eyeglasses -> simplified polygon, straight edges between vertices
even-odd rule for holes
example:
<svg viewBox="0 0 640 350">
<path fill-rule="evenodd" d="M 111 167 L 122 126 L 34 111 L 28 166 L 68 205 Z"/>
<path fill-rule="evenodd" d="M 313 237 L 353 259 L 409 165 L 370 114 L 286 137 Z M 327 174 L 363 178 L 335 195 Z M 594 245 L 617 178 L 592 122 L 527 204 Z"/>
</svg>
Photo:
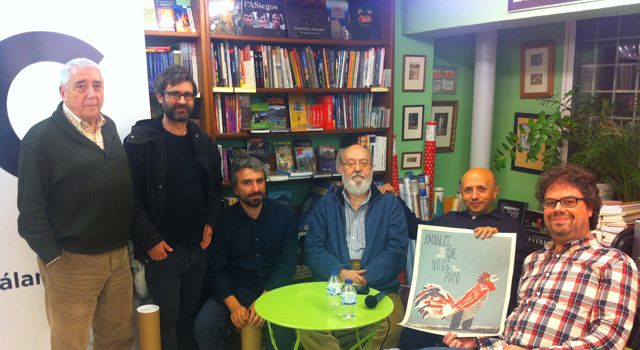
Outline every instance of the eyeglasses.
<svg viewBox="0 0 640 350">
<path fill-rule="evenodd" d="M 365 170 L 370 168 L 372 164 L 368 161 L 363 161 L 359 162 L 354 162 L 342 163 L 341 161 L 342 166 L 349 170 L 355 169 L 356 165 L 359 165 L 361 169 Z"/>
<path fill-rule="evenodd" d="M 561 199 L 547 198 L 546 198 L 541 201 L 541 204 L 544 209 L 552 209 L 556 208 L 558 202 L 560 202 L 561 206 L 565 208 L 572 208 L 577 206 L 579 200 L 585 200 L 585 198 L 567 197 Z"/>
<path fill-rule="evenodd" d="M 194 94 L 189 92 L 182 94 L 180 92 L 176 91 L 163 91 L 173 100 L 180 100 L 181 97 L 184 97 L 185 101 L 189 102 L 194 100 L 195 95 Z"/>
</svg>

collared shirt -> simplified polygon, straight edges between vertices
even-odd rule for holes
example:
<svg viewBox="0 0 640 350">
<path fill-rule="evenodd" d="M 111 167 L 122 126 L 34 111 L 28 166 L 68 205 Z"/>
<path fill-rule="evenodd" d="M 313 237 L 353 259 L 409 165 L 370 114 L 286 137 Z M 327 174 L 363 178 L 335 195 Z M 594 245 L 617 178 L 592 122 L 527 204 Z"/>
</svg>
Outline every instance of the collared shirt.
<svg viewBox="0 0 640 350">
<path fill-rule="evenodd" d="M 369 191 L 367 197 L 360 205 L 357 210 L 354 210 L 346 191 L 343 191 L 343 196 L 347 205 L 345 205 L 346 230 L 347 244 L 351 261 L 352 260 L 361 260 L 365 249 L 366 243 L 365 218 L 371 196 L 371 191 Z"/>
<path fill-rule="evenodd" d="M 102 126 L 107 122 L 100 113 L 99 120 L 96 128 L 94 129 L 90 124 L 76 116 L 68 107 L 64 102 L 63 107 L 64 114 L 67 119 L 81 134 L 85 136 L 93 142 L 103 150 L 104 150 L 104 144 L 103 137 L 101 132 Z"/>
<path fill-rule="evenodd" d="M 208 276 L 206 284 L 207 290 L 219 300 L 223 300 L 233 294 L 247 308 L 253 300 L 243 294 L 238 294 L 238 288 L 248 289 L 258 292 L 275 289 L 292 283 L 298 259 L 298 227 L 295 215 L 291 209 L 269 199 L 264 199 L 262 208 L 258 217 L 254 219 L 247 215 L 239 202 L 224 210 L 222 217 L 221 224 L 215 229 L 210 246 L 207 250 L 209 266 Z"/>
<path fill-rule="evenodd" d="M 609 247 L 602 247 L 594 235 L 566 243 L 562 252 L 553 252 L 553 241 L 543 249 L 530 255 L 525 261 L 519 292 L 518 306 L 505 321 L 505 329 L 500 338 L 480 338 L 480 349 L 502 349 L 510 344 L 526 348 L 581 349 L 624 349 L 632 325 L 637 303 L 638 287 L 637 270 L 635 264 L 624 253 Z"/>
</svg>

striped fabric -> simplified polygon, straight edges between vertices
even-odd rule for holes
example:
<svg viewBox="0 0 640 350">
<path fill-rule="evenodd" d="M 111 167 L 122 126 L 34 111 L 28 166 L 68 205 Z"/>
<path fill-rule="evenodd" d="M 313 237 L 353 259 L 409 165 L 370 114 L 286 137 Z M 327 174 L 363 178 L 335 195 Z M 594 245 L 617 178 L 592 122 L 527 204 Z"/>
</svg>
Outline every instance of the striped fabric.
<svg viewBox="0 0 640 350">
<path fill-rule="evenodd" d="M 346 191 L 343 191 L 343 195 L 345 199 L 346 236 L 348 248 L 351 260 L 361 260 L 365 249 L 366 244 L 365 219 L 371 194 L 370 190 L 367 197 L 356 211 L 352 206 Z"/>
<path fill-rule="evenodd" d="M 555 345 L 554 349 L 624 349 L 632 325 L 637 303 L 638 281 L 636 266 L 623 252 L 607 247 L 603 247 L 593 234 L 587 237 L 567 243 L 564 250 L 559 253 L 553 252 L 553 241 L 545 249 L 532 254 L 525 260 L 519 292 L 519 305 L 506 320 L 503 335 L 499 338 L 480 338 L 480 349 L 501 349 L 509 344 L 527 348 L 548 348 Z"/>
</svg>

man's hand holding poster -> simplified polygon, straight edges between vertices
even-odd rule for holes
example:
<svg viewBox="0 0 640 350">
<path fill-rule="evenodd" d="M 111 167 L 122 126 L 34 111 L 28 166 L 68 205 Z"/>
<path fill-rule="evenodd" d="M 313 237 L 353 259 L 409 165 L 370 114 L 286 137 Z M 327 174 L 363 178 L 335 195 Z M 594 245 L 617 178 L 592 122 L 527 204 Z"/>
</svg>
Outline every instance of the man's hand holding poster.
<svg viewBox="0 0 640 350">
<path fill-rule="evenodd" d="M 498 233 L 487 239 L 477 238 L 472 230 L 420 225 L 417 236 L 414 268 L 411 288 L 406 313 L 401 325 L 419 330 L 442 335 L 452 332 L 464 337 L 473 336 L 490 336 L 502 333 L 508 304 L 511 284 L 520 282 L 511 280 L 515 251 L 516 237 L 515 233 Z"/>
</svg>

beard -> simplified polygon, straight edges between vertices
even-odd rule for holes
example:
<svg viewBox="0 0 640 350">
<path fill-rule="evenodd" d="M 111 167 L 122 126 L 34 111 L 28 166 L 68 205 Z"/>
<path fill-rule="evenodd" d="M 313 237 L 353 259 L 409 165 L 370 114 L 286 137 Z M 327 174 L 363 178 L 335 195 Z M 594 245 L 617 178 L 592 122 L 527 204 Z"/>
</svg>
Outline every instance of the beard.
<svg viewBox="0 0 640 350">
<path fill-rule="evenodd" d="M 182 122 L 186 122 L 190 116 L 193 112 L 194 106 L 187 104 L 176 104 L 172 106 L 165 101 L 162 105 L 165 116 L 169 119 L 175 121 Z M 180 113 L 176 116 L 176 108 L 186 109 L 186 113 Z"/>
<path fill-rule="evenodd" d="M 256 192 L 255 192 L 245 195 L 240 195 L 238 196 L 240 201 L 241 201 L 247 205 L 254 208 L 258 207 L 263 204 L 263 200 L 265 197 L 265 193 L 260 191 Z M 251 198 L 256 195 L 260 196 L 256 198 Z"/>
<path fill-rule="evenodd" d="M 358 196 L 365 194 L 370 188 L 372 181 L 372 177 L 367 177 L 364 173 L 360 172 L 355 172 L 350 178 L 346 178 L 346 176 L 342 174 L 342 181 L 347 192 L 353 195 Z"/>
</svg>

